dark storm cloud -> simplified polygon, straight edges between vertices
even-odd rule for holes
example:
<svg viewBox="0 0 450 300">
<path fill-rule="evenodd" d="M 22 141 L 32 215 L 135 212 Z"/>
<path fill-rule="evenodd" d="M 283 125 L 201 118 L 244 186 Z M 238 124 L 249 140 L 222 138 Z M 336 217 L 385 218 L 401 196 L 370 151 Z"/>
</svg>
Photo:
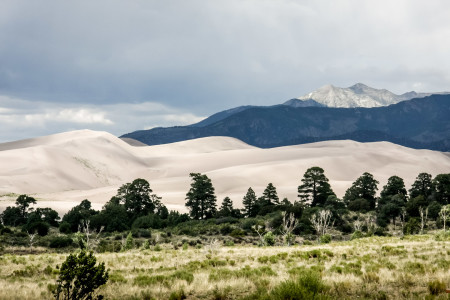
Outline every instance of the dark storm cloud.
<svg viewBox="0 0 450 300">
<path fill-rule="evenodd" d="M 119 111 L 112 109 L 130 103 L 158 103 L 168 109 L 174 125 L 179 124 L 176 115 L 184 115 L 179 119 L 189 122 L 219 110 L 245 104 L 266 105 L 280 103 L 292 97 L 300 96 L 328 83 L 345 87 L 360 81 L 377 88 L 386 88 L 398 93 L 414 90 L 421 91 L 440 91 L 449 89 L 450 18 L 450 5 L 448 1 L 365 1 L 355 0 L 331 1 L 247 0 L 201 1 L 186 0 L 172 1 L 119 1 L 109 0 L 87 1 L 37 1 L 3 0 L 0 4 L 0 94 L 5 99 L 22 99 L 24 114 L 28 105 L 40 111 L 29 113 L 44 115 L 43 111 L 88 108 L 90 112 L 100 112 L 115 125 L 103 123 L 114 133 L 119 134 L 130 130 L 117 124 Z M 2 118 L 6 119 L 7 104 L 4 100 Z M 136 129 L 159 124 L 135 124 Z M 43 121 L 42 126 L 51 132 L 47 123 Z M 153 109 L 148 117 L 159 115 Z M 101 118 L 93 119 L 99 122 L 81 124 L 100 124 Z M 171 124 L 162 121 L 159 125 Z"/>
</svg>

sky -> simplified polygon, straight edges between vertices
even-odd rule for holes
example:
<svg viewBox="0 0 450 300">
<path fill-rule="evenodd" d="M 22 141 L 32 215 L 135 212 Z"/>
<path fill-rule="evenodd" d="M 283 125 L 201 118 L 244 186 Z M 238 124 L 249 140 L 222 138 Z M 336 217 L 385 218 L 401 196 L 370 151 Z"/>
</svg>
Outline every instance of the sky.
<svg viewBox="0 0 450 300">
<path fill-rule="evenodd" d="M 223 0 L 217 1 L 173 0 L 95 0 L 51 1 L 1 0 L 0 5 L 0 143 L 78 129 L 104 130 L 119 136 L 131 131 L 156 127 L 192 124 L 218 111 L 242 105 L 274 105 L 308 93 L 326 84 L 345 87 L 361 82 L 376 88 L 386 88 L 398 94 L 413 90 L 420 92 L 448 91 L 450 87 L 450 2 L 445 0 L 377 0 L 300 1 L 280 0 Z"/>
</svg>

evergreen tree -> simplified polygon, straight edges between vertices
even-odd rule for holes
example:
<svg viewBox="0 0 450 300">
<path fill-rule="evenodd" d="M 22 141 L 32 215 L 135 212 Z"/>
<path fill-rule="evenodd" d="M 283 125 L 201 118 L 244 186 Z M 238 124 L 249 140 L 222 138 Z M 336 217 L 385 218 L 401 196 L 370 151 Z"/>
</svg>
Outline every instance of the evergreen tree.
<svg viewBox="0 0 450 300">
<path fill-rule="evenodd" d="M 219 215 L 223 217 L 227 217 L 232 216 L 234 211 L 233 204 L 232 200 L 228 197 L 225 197 L 222 202 L 222 204 L 219 211 Z"/>
<path fill-rule="evenodd" d="M 104 225 L 105 231 L 109 232 L 118 231 L 124 231 L 129 229 L 132 221 L 129 217 L 124 205 L 120 204 L 120 199 L 114 196 L 103 206 L 103 207 L 101 212 L 97 215 L 92 218 L 92 225 L 98 228 Z"/>
<path fill-rule="evenodd" d="M 311 167 L 306 171 L 302 180 L 302 184 L 298 188 L 298 194 L 300 201 L 304 206 L 311 202 L 311 206 L 323 206 L 329 196 L 334 194 L 328 182 L 328 178 L 324 174 L 324 170 L 319 167 Z"/>
<path fill-rule="evenodd" d="M 382 191 L 381 191 L 377 209 L 378 213 L 377 217 L 377 221 L 380 226 L 384 227 L 385 222 L 392 220 L 392 222 L 395 226 L 395 219 L 401 215 L 402 210 L 406 205 L 406 198 L 407 192 L 404 183 L 403 179 L 397 176 L 391 176 L 388 180 L 387 184 L 384 186 Z"/>
<path fill-rule="evenodd" d="M 103 295 L 96 295 L 96 290 L 108 281 L 109 275 L 104 263 L 100 263 L 96 266 L 96 259 L 92 252 L 81 251 L 79 254 L 70 254 L 62 264 L 60 270 L 56 288 L 53 292 L 56 299 L 103 299 Z"/>
<path fill-rule="evenodd" d="M 158 197 L 155 193 L 154 195 L 149 183 L 144 179 L 138 178 L 131 183 L 127 183 L 121 186 L 118 191 L 116 197 L 122 205 L 123 204 L 126 210 L 129 214 L 132 219 L 134 219 L 139 216 L 146 215 L 150 213 L 155 213 L 158 207 L 162 205 L 160 201 L 161 197 Z"/>
<path fill-rule="evenodd" d="M 210 179 L 205 175 L 198 173 L 190 173 L 190 177 L 191 177 L 193 181 L 190 189 L 186 195 L 186 199 L 187 201 L 185 205 L 187 206 L 190 212 L 190 216 L 194 219 L 205 219 L 213 217 L 217 213 L 216 204 L 216 200 L 215 191 Z"/>
<path fill-rule="evenodd" d="M 442 205 L 446 205 L 450 203 L 450 173 L 448 174 L 440 174 L 435 177 L 433 181 L 434 191 L 434 199 Z"/>
<path fill-rule="evenodd" d="M 381 206 L 389 202 L 389 201 L 391 197 L 397 195 L 401 195 L 405 200 L 406 198 L 407 193 L 403 179 L 399 177 L 394 175 L 389 178 L 387 183 L 383 188 L 383 189 L 380 194 L 380 199 L 378 205 Z"/>
<path fill-rule="evenodd" d="M 243 200 L 244 209 L 243 209 L 245 217 L 255 217 L 258 211 L 257 206 L 257 198 L 255 193 L 251 187 L 250 187 L 247 192 L 243 199 Z"/>
<path fill-rule="evenodd" d="M 358 204 L 350 205 L 355 207 L 360 206 L 364 202 L 359 199 L 363 199 L 367 201 L 369 205 L 369 209 L 375 209 L 376 203 L 376 199 L 375 195 L 378 188 L 377 186 L 379 182 L 375 180 L 372 174 L 366 172 L 360 176 L 352 185 L 346 192 L 344 198 L 343 197 L 344 202 L 348 205 L 352 202 L 358 200 Z"/>
<path fill-rule="evenodd" d="M 70 224 L 70 227 L 72 232 L 76 232 L 77 231 L 80 224 L 81 224 L 81 220 L 90 220 L 92 216 L 97 214 L 98 212 L 92 209 L 91 207 L 91 203 L 89 200 L 85 199 L 80 204 L 76 206 L 71 209 L 63 216 L 62 221 Z"/>
<path fill-rule="evenodd" d="M 22 217 L 22 213 L 21 209 L 15 206 L 8 206 L 0 215 L 1 220 L 3 221 L 4 225 L 11 226 L 16 226 L 24 224 L 26 220 Z"/>
<path fill-rule="evenodd" d="M 430 174 L 426 173 L 420 173 L 416 178 L 415 182 L 412 185 L 411 189 L 409 190 L 409 194 L 411 199 L 421 196 L 426 200 L 430 197 L 433 191 L 432 177 Z"/>
<path fill-rule="evenodd" d="M 36 204 L 36 200 L 32 197 L 25 195 L 20 195 L 16 200 L 15 205 L 19 208 L 21 213 L 21 217 L 24 219 L 26 219 L 28 213 L 28 209 L 31 204 Z"/>
<path fill-rule="evenodd" d="M 428 200 L 425 199 L 423 195 L 419 195 L 418 197 L 412 198 L 407 202 L 405 207 L 409 217 L 419 217 L 420 215 L 419 209 L 421 208 L 425 208 L 430 204 Z"/>
<path fill-rule="evenodd" d="M 404 208 L 406 203 L 404 195 L 400 194 L 393 195 L 389 197 L 389 201 L 382 206 L 380 208 L 380 212 L 378 215 L 379 218 L 387 220 L 391 219 L 393 224 L 395 225 L 395 219 L 400 216 L 401 212 L 402 212 L 402 208 Z"/>
<path fill-rule="evenodd" d="M 272 183 L 269 183 L 263 193 L 263 196 L 266 202 L 266 205 L 276 205 L 280 204 L 279 199 L 275 186 L 274 187 Z"/>
</svg>

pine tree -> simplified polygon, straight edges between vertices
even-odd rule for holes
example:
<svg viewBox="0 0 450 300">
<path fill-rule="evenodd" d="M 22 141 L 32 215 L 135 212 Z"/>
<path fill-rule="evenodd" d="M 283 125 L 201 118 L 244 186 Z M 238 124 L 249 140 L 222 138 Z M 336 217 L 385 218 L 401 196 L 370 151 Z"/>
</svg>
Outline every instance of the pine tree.
<svg viewBox="0 0 450 300">
<path fill-rule="evenodd" d="M 20 209 L 21 213 L 21 216 L 24 220 L 27 216 L 28 210 L 28 208 L 30 205 L 31 204 L 36 204 L 36 200 L 34 198 L 27 195 L 20 195 L 16 200 L 15 205 Z"/>
<path fill-rule="evenodd" d="M 252 217 L 256 216 L 257 212 L 257 198 L 255 193 L 251 187 L 250 187 L 247 192 L 243 199 L 244 211 L 244 215 L 247 217 Z"/>
<path fill-rule="evenodd" d="M 103 299 L 103 295 L 97 295 L 96 290 L 107 282 L 109 277 L 108 270 L 107 271 L 103 262 L 96 265 L 96 259 L 92 252 L 87 252 L 83 250 L 78 255 L 74 254 L 70 254 L 62 264 L 60 270 L 56 288 L 53 292 L 56 299 Z"/>
<path fill-rule="evenodd" d="M 225 197 L 222 202 L 222 204 L 219 211 L 219 214 L 224 217 L 232 216 L 234 210 L 232 201 L 229 197 Z"/>
<path fill-rule="evenodd" d="M 378 213 L 377 218 L 377 222 L 380 224 L 379 220 L 383 220 L 388 221 L 390 218 L 395 227 L 395 219 L 400 216 L 406 204 L 406 198 L 407 192 L 404 183 L 403 179 L 397 176 L 391 176 L 381 192 L 377 208 Z"/>
<path fill-rule="evenodd" d="M 279 200 L 275 186 L 274 187 L 272 183 L 269 183 L 263 193 L 263 196 L 266 202 L 266 205 L 277 205 L 280 203 Z"/>
<path fill-rule="evenodd" d="M 129 214 L 131 218 L 135 218 L 139 216 L 146 215 L 150 213 L 155 213 L 156 209 L 161 206 L 161 198 L 156 195 L 151 192 L 153 192 L 148 181 L 144 179 L 138 178 L 133 181 L 133 182 L 122 185 L 118 190 L 116 197 L 120 203 L 122 203 Z"/>
<path fill-rule="evenodd" d="M 412 199 L 422 195 L 426 201 L 433 191 L 432 176 L 430 174 L 426 173 L 420 173 L 416 178 L 409 191 L 410 197 Z"/>
<path fill-rule="evenodd" d="M 334 194 L 329 183 L 328 184 L 328 179 L 324 174 L 324 170 L 319 167 L 311 167 L 306 171 L 302 180 L 302 185 L 298 187 L 298 196 L 300 199 L 300 201 L 304 206 L 311 202 L 311 206 L 323 206 L 329 196 Z"/>
<path fill-rule="evenodd" d="M 377 186 L 379 182 L 375 180 L 372 174 L 365 172 L 353 183 L 351 187 L 347 190 L 343 199 L 346 204 L 349 205 L 349 203 L 357 200 L 361 202 L 361 199 L 366 200 L 371 210 L 375 209 L 376 201 L 376 192 L 379 188 Z"/>
<path fill-rule="evenodd" d="M 398 195 L 404 199 L 405 201 L 407 193 L 403 179 L 399 177 L 394 175 L 389 178 L 387 183 L 383 188 L 383 189 L 380 194 L 380 199 L 378 205 L 381 206 L 389 202 L 392 197 Z"/>
<path fill-rule="evenodd" d="M 186 199 L 187 201 L 185 205 L 189 208 L 190 216 L 194 219 L 205 219 L 213 217 L 217 211 L 215 191 L 210 179 L 205 175 L 198 173 L 190 173 L 190 177 L 191 177 L 193 181 L 190 189 L 186 195 Z"/>
<path fill-rule="evenodd" d="M 442 205 L 445 205 L 450 204 L 450 173 L 446 174 L 440 174 L 436 176 L 433 180 L 434 192 L 434 199 Z"/>
</svg>

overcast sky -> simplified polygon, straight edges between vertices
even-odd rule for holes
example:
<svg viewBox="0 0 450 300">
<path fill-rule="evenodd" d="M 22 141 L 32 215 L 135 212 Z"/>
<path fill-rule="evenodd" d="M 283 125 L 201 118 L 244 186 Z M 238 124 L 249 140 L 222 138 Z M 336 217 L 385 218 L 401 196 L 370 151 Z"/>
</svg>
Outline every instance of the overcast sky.
<svg viewBox="0 0 450 300">
<path fill-rule="evenodd" d="M 108 131 L 117 135 L 140 129 L 194 123 L 215 112 L 241 105 L 273 105 L 306 94 L 326 84 L 347 87 L 360 82 L 376 88 L 386 88 L 398 94 L 413 90 L 420 92 L 446 91 L 450 90 L 450 2 L 429 0 L 364 1 L 360 0 L 298 1 L 279 0 L 165 1 L 135 0 L 38 1 L 0 0 L 0 142 L 83 128 Z"/>
</svg>

